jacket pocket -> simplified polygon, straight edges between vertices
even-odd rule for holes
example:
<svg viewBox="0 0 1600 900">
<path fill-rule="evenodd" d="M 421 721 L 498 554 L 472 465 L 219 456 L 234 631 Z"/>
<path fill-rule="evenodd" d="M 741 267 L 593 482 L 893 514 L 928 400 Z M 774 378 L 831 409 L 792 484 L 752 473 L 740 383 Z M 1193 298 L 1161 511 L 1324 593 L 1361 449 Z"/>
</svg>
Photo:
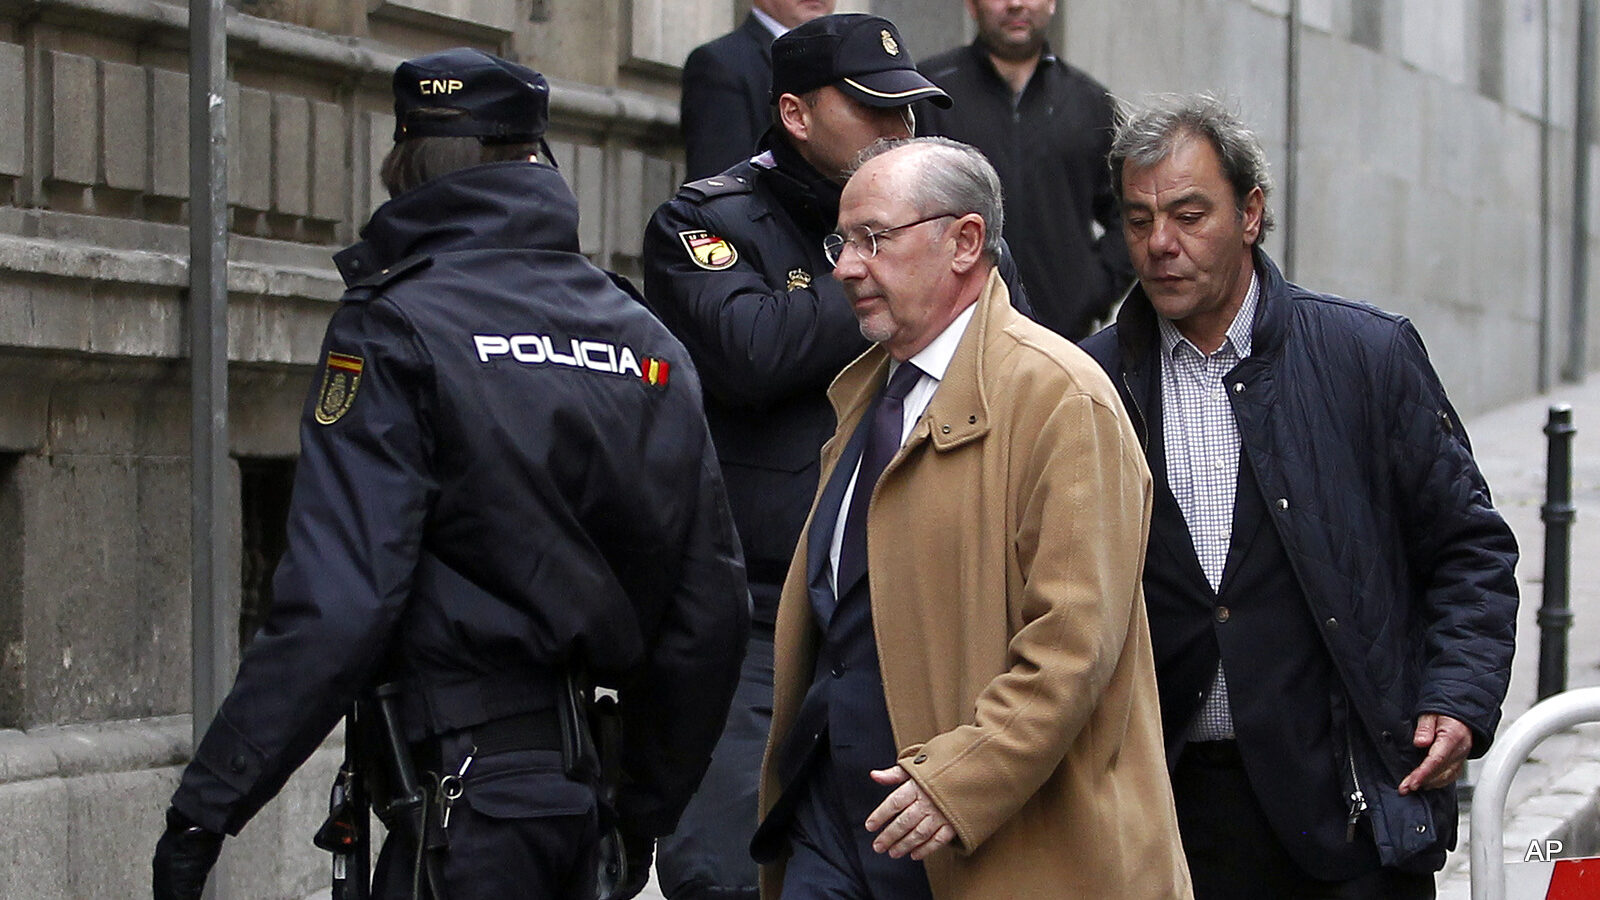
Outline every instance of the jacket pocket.
<svg viewBox="0 0 1600 900">
<path fill-rule="evenodd" d="M 1373 743 L 1354 716 L 1346 716 L 1344 727 L 1349 755 L 1349 772 L 1360 781 L 1360 788 L 1381 863 L 1407 872 L 1430 874 L 1443 867 L 1447 850 L 1454 843 L 1455 827 L 1454 787 L 1418 792 L 1402 796 L 1398 791 L 1398 779 L 1391 774 Z"/>
</svg>

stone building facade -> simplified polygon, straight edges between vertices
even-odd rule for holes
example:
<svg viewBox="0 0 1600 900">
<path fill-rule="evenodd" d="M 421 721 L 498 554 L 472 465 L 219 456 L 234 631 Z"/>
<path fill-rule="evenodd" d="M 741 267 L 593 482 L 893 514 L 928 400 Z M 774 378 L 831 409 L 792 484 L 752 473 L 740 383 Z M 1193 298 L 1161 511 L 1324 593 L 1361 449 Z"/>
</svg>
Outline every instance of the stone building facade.
<svg viewBox="0 0 1600 900">
<path fill-rule="evenodd" d="M 189 407 L 186 321 L 188 176 L 187 7 L 168 0 L 0 0 L 0 79 L 14 87 L 0 103 L 0 819 L 0 897 L 73 898 L 143 895 L 163 805 L 190 750 Z M 1130 5 L 1062 0 L 1051 45 L 1125 97 L 1151 90 L 1211 89 L 1234 99 L 1265 136 L 1279 181 L 1280 231 L 1269 245 L 1305 283 L 1376 301 L 1417 318 L 1458 404 L 1470 412 L 1527 395 L 1556 374 L 1588 369 L 1583 337 L 1595 327 L 1570 288 L 1572 222 L 1598 205 L 1573 193 L 1577 0 L 1160 0 Z M 581 247 L 600 264 L 636 275 L 644 220 L 678 183 L 677 66 L 692 46 L 735 25 L 739 0 L 234 0 L 229 16 L 229 434 L 234 518 L 217 533 L 239 570 L 235 592 L 221 601 L 243 639 L 258 619 L 281 536 L 300 408 L 340 283 L 328 259 L 384 197 L 373 174 L 392 133 L 388 76 L 404 57 L 466 43 L 518 59 L 551 76 L 553 150 L 581 202 Z M 324 880 L 328 861 L 307 840 L 322 812 L 337 750 L 330 745 L 225 852 L 230 897 L 302 897 Z M 959 0 L 864 0 L 839 6 L 894 17 L 920 58 L 972 35 Z"/>
</svg>

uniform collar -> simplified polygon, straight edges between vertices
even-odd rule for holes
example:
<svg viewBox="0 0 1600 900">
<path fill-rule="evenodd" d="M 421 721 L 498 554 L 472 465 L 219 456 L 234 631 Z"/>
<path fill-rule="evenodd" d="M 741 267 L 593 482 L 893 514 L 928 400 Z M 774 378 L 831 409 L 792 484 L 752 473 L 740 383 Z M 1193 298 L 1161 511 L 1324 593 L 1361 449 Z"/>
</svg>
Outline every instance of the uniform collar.
<svg viewBox="0 0 1600 900">
<path fill-rule="evenodd" d="M 773 165 L 761 168 L 764 182 L 797 224 L 820 237 L 833 229 L 837 221 L 842 185 L 822 175 L 793 147 L 775 124 L 765 135 L 758 147 L 765 154 L 770 153 Z"/>
<path fill-rule="evenodd" d="M 461 250 L 502 249 L 537 249 L 579 252 L 576 199 L 556 169 L 539 163 L 515 161 L 480 165 L 452 172 L 398 196 L 379 207 L 363 229 L 360 256 L 380 268 L 409 257 Z"/>
</svg>

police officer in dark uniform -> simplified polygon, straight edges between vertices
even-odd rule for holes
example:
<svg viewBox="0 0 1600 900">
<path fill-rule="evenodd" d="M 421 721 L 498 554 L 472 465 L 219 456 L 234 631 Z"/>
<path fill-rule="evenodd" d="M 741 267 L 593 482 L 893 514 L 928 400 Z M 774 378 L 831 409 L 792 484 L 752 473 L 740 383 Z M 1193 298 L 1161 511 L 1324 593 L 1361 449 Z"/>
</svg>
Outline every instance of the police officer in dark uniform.
<svg viewBox="0 0 1600 900">
<path fill-rule="evenodd" d="M 547 122 L 548 86 L 536 72 L 474 50 L 457 49 L 403 63 L 395 73 L 396 143 L 382 173 L 393 198 L 375 213 L 358 244 L 335 257 L 349 288 L 328 328 L 320 371 L 306 405 L 285 555 L 274 582 L 275 603 L 172 800 L 153 865 L 157 899 L 197 897 L 225 834 L 236 834 L 326 736 L 353 699 L 379 681 L 399 684 L 405 730 L 418 770 L 457 779 L 432 807 L 429 833 L 448 845 L 434 857 L 450 899 L 595 896 L 596 784 L 569 777 L 559 722 L 567 680 L 582 673 L 619 690 L 623 782 L 613 808 L 641 888 L 652 838 L 671 831 L 706 766 L 729 705 L 748 628 L 748 602 L 739 550 L 702 413 L 698 377 L 687 353 L 628 291 L 579 255 L 576 200 L 553 167 L 533 161 Z M 416 848 L 392 833 L 377 866 L 374 897 L 411 897 Z"/>
<path fill-rule="evenodd" d="M 774 124 L 762 138 L 756 156 L 716 176 L 690 182 L 654 213 L 644 240 L 645 294 L 650 306 L 686 345 L 706 383 L 705 406 L 749 569 L 755 621 L 734 705 L 706 777 L 675 834 L 660 843 L 658 881 L 671 900 L 756 898 L 757 870 L 747 848 L 756 825 L 759 772 L 771 716 L 773 626 L 779 593 L 818 484 L 820 448 L 836 424 L 825 390 L 836 374 L 869 346 L 822 250 L 824 238 L 835 228 L 840 192 L 857 154 L 876 139 L 910 137 L 914 124 L 910 103 L 924 99 L 948 105 L 948 96 L 919 73 L 896 27 L 885 18 L 841 13 L 813 19 L 778 38 L 772 45 Z M 1027 307 L 1009 255 L 1001 265 L 1022 309 Z"/>
</svg>

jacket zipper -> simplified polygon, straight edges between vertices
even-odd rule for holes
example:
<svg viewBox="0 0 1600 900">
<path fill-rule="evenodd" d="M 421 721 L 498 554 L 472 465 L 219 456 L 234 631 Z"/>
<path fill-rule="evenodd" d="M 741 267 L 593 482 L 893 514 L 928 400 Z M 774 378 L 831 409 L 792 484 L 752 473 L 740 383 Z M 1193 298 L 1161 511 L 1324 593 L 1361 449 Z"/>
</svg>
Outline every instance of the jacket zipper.
<svg viewBox="0 0 1600 900">
<path fill-rule="evenodd" d="M 1356 768 L 1354 757 L 1352 732 L 1346 729 L 1347 759 L 1352 780 L 1352 790 L 1348 796 L 1349 810 L 1347 822 L 1346 843 L 1354 843 L 1356 828 L 1360 817 L 1368 811 L 1369 805 L 1362 790 Z"/>
<path fill-rule="evenodd" d="M 1141 439 L 1142 449 L 1148 450 L 1149 446 L 1148 427 L 1138 400 L 1131 388 L 1131 384 L 1128 379 L 1127 371 L 1123 370 L 1121 374 L 1124 388 L 1127 394 L 1132 411 L 1137 418 L 1136 422 L 1138 435 Z"/>
</svg>

